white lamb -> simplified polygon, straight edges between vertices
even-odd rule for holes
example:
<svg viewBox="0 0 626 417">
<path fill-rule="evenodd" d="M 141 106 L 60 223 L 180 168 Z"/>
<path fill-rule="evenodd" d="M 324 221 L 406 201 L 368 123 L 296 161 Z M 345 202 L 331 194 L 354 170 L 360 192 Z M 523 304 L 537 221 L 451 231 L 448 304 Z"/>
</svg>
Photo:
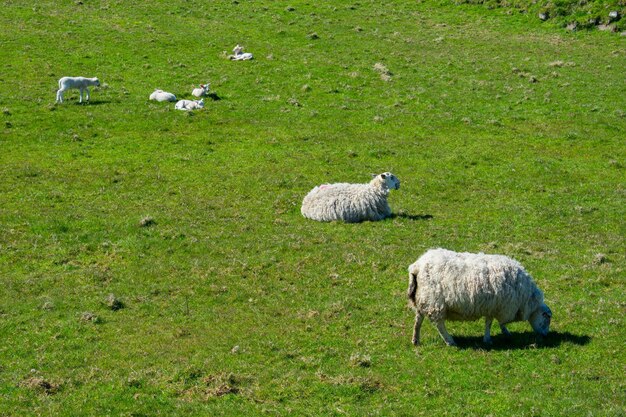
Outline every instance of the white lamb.
<svg viewBox="0 0 626 417">
<path fill-rule="evenodd" d="M 459 253 L 444 249 L 434 249 L 428 251 L 409 267 L 409 280 L 408 295 L 409 301 L 416 313 L 412 343 L 419 346 L 420 328 L 423 320 L 426 315 L 436 326 L 441 336 L 448 345 L 455 346 L 455 342 L 446 329 L 444 320 L 461 321 L 472 321 L 485 316 L 485 333 L 482 341 L 491 344 L 490 330 L 493 319 L 497 320 L 503 333 L 510 335 L 504 324 L 515 321 L 528 321 L 535 332 L 543 336 L 548 333 L 552 315 L 551 311 L 544 302 L 543 295 L 520 263 L 506 256 L 465 253 Z"/>
<path fill-rule="evenodd" d="M 249 60 L 253 59 L 253 57 L 252 53 L 244 53 L 243 51 L 243 47 L 238 44 L 233 50 L 233 55 L 229 55 L 229 59 L 234 60 L 240 61 L 241 60 Z"/>
<path fill-rule="evenodd" d="M 158 89 L 154 89 L 156 90 L 149 96 L 150 100 L 155 100 L 159 102 L 162 102 L 167 101 L 172 102 L 177 100 L 175 95 L 171 93 Z"/>
<path fill-rule="evenodd" d="M 192 91 L 192 95 L 196 97 L 202 97 L 207 95 L 209 90 L 210 84 L 211 83 L 206 83 L 208 84 L 200 84 L 200 88 L 196 88 Z"/>
<path fill-rule="evenodd" d="M 317 221 L 332 221 L 359 222 L 367 220 L 374 221 L 381 220 L 391 215 L 392 211 L 388 204 L 387 199 L 390 190 L 400 188 L 400 182 L 392 173 L 386 172 L 375 176 L 368 184 L 353 184 L 347 183 L 325 184 L 313 188 L 304 198 L 301 209 L 302 216 Z"/>
<path fill-rule="evenodd" d="M 89 101 L 90 95 L 88 87 L 91 86 L 100 86 L 99 78 L 73 77 L 63 77 L 58 81 L 59 89 L 56 95 L 56 102 L 63 103 L 63 94 L 66 90 L 71 89 L 80 89 L 80 103 L 82 103 L 83 97 L 83 91 L 86 91 L 86 100 Z"/>
<path fill-rule="evenodd" d="M 187 111 L 198 109 L 202 109 L 204 106 L 204 100 L 202 99 L 197 101 L 189 100 L 180 100 L 176 103 L 175 108 L 175 109 Z"/>
</svg>

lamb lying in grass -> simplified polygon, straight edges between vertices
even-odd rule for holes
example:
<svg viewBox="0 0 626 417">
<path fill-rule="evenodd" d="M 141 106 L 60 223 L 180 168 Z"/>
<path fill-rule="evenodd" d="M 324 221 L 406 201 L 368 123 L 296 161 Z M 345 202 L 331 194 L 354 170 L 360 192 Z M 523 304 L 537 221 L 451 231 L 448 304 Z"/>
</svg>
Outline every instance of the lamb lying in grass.
<svg viewBox="0 0 626 417">
<path fill-rule="evenodd" d="M 415 346 L 419 344 L 420 328 L 425 315 L 435 324 L 441 336 L 448 345 L 455 345 L 455 341 L 446 330 L 445 320 L 460 321 L 472 321 L 485 316 L 485 332 L 483 340 L 487 344 L 491 343 L 490 329 L 493 319 L 497 320 L 503 333 L 510 335 L 504 324 L 515 321 L 528 321 L 535 332 L 544 336 L 548 333 L 552 315 L 551 311 L 544 302 L 542 293 L 537 287 L 530 276 L 518 262 L 505 256 L 453 252 L 445 249 L 436 249 L 428 251 L 409 267 L 409 280 L 408 295 L 409 301 L 416 311 L 416 316 L 412 341 Z"/>
<path fill-rule="evenodd" d="M 56 102 L 63 103 L 63 94 L 66 90 L 71 89 L 79 89 L 80 93 L 80 104 L 83 100 L 83 91 L 86 91 L 86 100 L 89 101 L 90 95 L 88 87 L 91 86 L 100 86 L 99 78 L 73 77 L 63 77 L 58 81 L 59 89 L 56 95 Z"/>
<path fill-rule="evenodd" d="M 374 221 L 389 217 L 392 213 L 387 201 L 388 193 L 393 189 L 399 189 L 401 183 L 390 171 L 375 176 L 368 184 L 352 184 L 346 183 L 326 184 L 314 187 L 305 197 L 302 204 L 301 212 L 304 217 L 314 220 L 327 222 L 332 221 L 359 222 L 367 220 Z"/>
<path fill-rule="evenodd" d="M 175 108 L 175 109 L 187 111 L 198 109 L 202 109 L 204 106 L 204 100 L 202 99 L 197 101 L 191 100 L 180 100 L 176 103 Z"/>
<path fill-rule="evenodd" d="M 155 100 L 159 102 L 162 102 L 166 101 L 173 102 L 177 100 L 175 95 L 171 93 L 158 89 L 157 89 L 149 96 L 150 100 Z"/>
<path fill-rule="evenodd" d="M 253 57 L 252 53 L 244 53 L 243 51 L 243 47 L 238 44 L 233 50 L 233 55 L 229 55 L 229 59 L 238 61 L 243 60 L 249 60 L 253 59 Z"/>
<path fill-rule="evenodd" d="M 207 95 L 209 90 L 210 84 L 208 83 L 206 84 L 200 84 L 200 88 L 196 88 L 192 91 L 192 95 L 196 97 L 202 97 Z"/>
</svg>

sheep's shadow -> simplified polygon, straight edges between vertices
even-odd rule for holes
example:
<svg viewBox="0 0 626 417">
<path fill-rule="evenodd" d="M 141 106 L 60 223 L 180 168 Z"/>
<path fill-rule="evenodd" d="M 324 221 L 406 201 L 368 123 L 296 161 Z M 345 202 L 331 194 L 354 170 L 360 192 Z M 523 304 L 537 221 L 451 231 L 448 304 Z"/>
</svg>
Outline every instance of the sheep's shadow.
<svg viewBox="0 0 626 417">
<path fill-rule="evenodd" d="M 392 219 L 396 218 L 400 218 L 414 221 L 423 220 L 429 220 L 433 218 L 433 216 L 429 214 L 421 214 L 413 215 L 402 212 L 398 213 L 392 213 L 391 217 Z"/>
<path fill-rule="evenodd" d="M 494 350 L 498 351 L 507 350 L 514 350 L 534 348 L 538 349 L 555 348 L 564 343 L 570 343 L 581 346 L 586 345 L 591 341 L 591 337 L 586 335 L 575 335 L 568 332 L 561 333 L 559 332 L 551 332 L 545 337 L 540 336 L 532 332 L 512 333 L 510 337 L 502 334 L 492 336 L 492 345 L 483 344 L 482 337 L 476 337 L 454 336 L 454 339 L 459 349 L 488 350 Z"/>
<path fill-rule="evenodd" d="M 111 103 L 110 101 L 106 100 L 95 100 L 83 101 L 82 103 L 77 100 L 66 100 L 66 102 L 71 102 L 71 104 L 79 106 L 95 106 L 107 104 Z"/>
<path fill-rule="evenodd" d="M 207 94 L 206 97 L 209 98 L 214 101 L 219 101 L 223 99 L 218 95 L 216 93 L 212 92 Z"/>
</svg>

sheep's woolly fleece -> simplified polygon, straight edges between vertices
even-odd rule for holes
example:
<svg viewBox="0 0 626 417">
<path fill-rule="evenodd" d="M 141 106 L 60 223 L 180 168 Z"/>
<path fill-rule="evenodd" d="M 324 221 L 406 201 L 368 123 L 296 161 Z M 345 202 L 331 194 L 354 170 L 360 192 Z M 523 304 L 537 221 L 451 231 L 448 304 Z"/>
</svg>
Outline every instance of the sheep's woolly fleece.
<svg viewBox="0 0 626 417">
<path fill-rule="evenodd" d="M 390 216 L 392 212 L 387 201 L 388 196 L 391 189 L 399 189 L 400 181 L 391 173 L 387 172 L 375 176 L 368 184 L 361 184 L 339 183 L 319 185 L 314 188 L 304 197 L 301 209 L 302 216 L 313 220 L 326 222 L 331 221 L 359 222 L 368 220 L 373 221 L 381 220 Z"/>
<path fill-rule="evenodd" d="M 80 104 L 83 100 L 83 91 L 86 91 L 86 100 L 89 101 L 90 95 L 88 87 L 91 86 L 100 86 L 100 83 L 97 77 L 92 78 L 82 77 L 66 77 L 68 76 L 60 78 L 58 82 L 59 89 L 56 95 L 56 101 L 62 103 L 63 101 L 63 94 L 66 90 L 71 89 L 79 89 L 80 93 Z"/>
<path fill-rule="evenodd" d="M 409 267 L 409 301 L 416 310 L 417 316 L 425 315 L 436 323 L 445 341 L 454 343 L 451 338 L 447 339 L 445 329 L 442 325 L 444 320 L 474 320 L 485 316 L 490 326 L 492 319 L 496 319 L 501 325 L 515 321 L 529 321 L 535 331 L 542 334 L 547 333 L 551 312 L 543 301 L 543 295 L 520 263 L 506 256 L 465 253 L 459 253 L 444 249 L 434 249 L 428 251 Z M 416 319 L 417 340 L 419 340 L 419 326 Z M 485 340 L 489 341 L 489 332 L 486 328 Z"/>
<path fill-rule="evenodd" d="M 175 95 L 171 93 L 158 89 L 157 89 L 150 95 L 149 99 L 151 100 L 155 100 L 159 102 L 170 101 L 172 102 L 177 100 Z"/>
</svg>

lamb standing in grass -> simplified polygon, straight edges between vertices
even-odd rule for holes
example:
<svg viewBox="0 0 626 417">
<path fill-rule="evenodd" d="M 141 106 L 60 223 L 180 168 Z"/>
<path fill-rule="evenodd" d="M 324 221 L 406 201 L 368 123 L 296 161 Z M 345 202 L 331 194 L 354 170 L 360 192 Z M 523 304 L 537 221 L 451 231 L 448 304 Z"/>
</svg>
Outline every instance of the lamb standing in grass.
<svg viewBox="0 0 626 417">
<path fill-rule="evenodd" d="M 79 89 L 80 93 L 80 103 L 82 103 L 83 97 L 83 91 L 86 91 L 86 100 L 89 101 L 90 95 L 88 87 L 91 86 L 100 86 L 99 78 L 73 77 L 63 77 L 58 81 L 59 89 L 56 95 L 56 101 L 62 103 L 63 101 L 63 94 L 65 90 L 72 89 Z"/>
<path fill-rule="evenodd" d="M 202 109 L 204 106 L 204 100 L 202 99 L 198 101 L 188 100 L 180 100 L 176 103 L 175 108 L 175 109 L 187 111 L 198 109 Z"/>
<path fill-rule="evenodd" d="M 200 88 L 196 88 L 192 91 L 192 95 L 199 98 L 207 95 L 209 90 L 210 84 L 208 83 L 206 84 L 200 84 Z"/>
<path fill-rule="evenodd" d="M 149 96 L 150 100 L 155 100 L 159 102 L 162 102 L 166 101 L 173 102 L 177 100 L 175 95 L 171 93 L 158 89 L 157 89 Z"/>
<path fill-rule="evenodd" d="M 529 321 L 534 331 L 543 336 L 548 334 L 552 313 L 543 300 L 543 294 L 537 287 L 531 277 L 517 261 L 502 255 L 491 255 L 453 252 L 445 249 L 434 249 L 428 251 L 409 267 L 409 280 L 408 295 L 409 301 L 416 312 L 416 316 L 412 341 L 415 346 L 419 344 L 420 328 L 425 315 L 435 324 L 441 336 L 448 345 L 455 345 L 455 341 L 446 330 L 445 320 L 460 321 L 471 321 L 485 316 L 485 332 L 483 340 L 487 344 L 491 343 L 490 329 L 493 319 L 497 320 L 503 333 L 510 335 L 504 324 L 515 321 Z"/>
<path fill-rule="evenodd" d="M 326 184 L 314 187 L 304 198 L 301 210 L 302 215 L 307 218 L 318 221 L 332 221 L 359 222 L 367 220 L 374 221 L 381 220 L 390 216 L 392 212 L 387 200 L 390 190 L 400 188 L 400 181 L 391 173 L 387 172 L 375 176 L 368 184 L 352 184 L 346 183 Z"/>
</svg>

